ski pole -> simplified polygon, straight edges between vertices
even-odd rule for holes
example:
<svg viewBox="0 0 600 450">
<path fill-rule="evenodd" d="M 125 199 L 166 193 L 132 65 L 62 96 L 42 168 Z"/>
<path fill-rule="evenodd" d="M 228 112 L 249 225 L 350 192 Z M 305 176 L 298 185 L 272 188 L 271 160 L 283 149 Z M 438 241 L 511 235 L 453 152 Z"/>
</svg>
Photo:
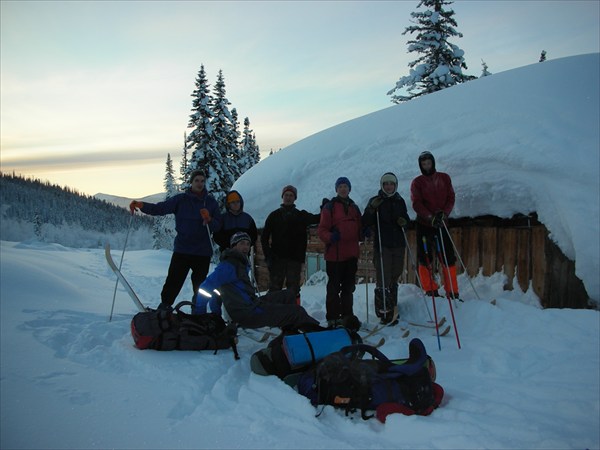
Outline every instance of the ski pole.
<svg viewBox="0 0 600 450">
<path fill-rule="evenodd" d="M 379 209 L 377 209 L 376 214 L 378 234 L 377 235 L 379 243 L 380 263 L 380 270 L 382 286 L 382 290 L 384 310 L 385 310 L 384 314 L 388 314 L 387 302 L 387 298 L 386 293 L 383 260 L 382 243 L 380 227 L 380 220 Z"/>
<path fill-rule="evenodd" d="M 480 300 L 480 297 L 477 292 L 472 282 L 470 277 L 469 277 L 467 269 L 464 263 L 453 240 L 445 223 L 445 222 L 442 221 L 443 226 L 446 231 L 450 241 L 452 245 L 455 252 L 455 254 L 460 262 L 462 267 L 477 298 L 478 299 Z"/>
<path fill-rule="evenodd" d="M 456 324 L 455 317 L 453 309 L 452 302 L 449 295 L 447 294 L 448 301 L 456 337 L 458 348 L 461 349 L 461 347 L 458 330 Z M 454 288 L 452 285 L 449 268 L 447 264 L 447 260 L 445 252 L 445 248 L 442 241 L 442 247 L 444 258 L 446 263 L 446 267 L 447 273 L 449 279 L 452 292 L 454 292 Z M 437 252 L 441 260 L 440 249 L 440 244 L 439 240 L 441 240 L 441 235 L 442 231 L 440 227 L 440 238 L 438 241 L 437 236 L 433 236 L 437 239 L 435 239 L 437 247 Z"/>
<path fill-rule="evenodd" d="M 403 227 L 401 227 L 404 237 L 410 260 L 418 282 L 418 284 L 421 289 L 421 295 L 429 316 L 430 321 L 433 321 L 429 307 L 428 308 L 425 292 L 423 289 L 423 285 L 421 281 L 415 261 L 408 241 L 406 233 Z"/>
<path fill-rule="evenodd" d="M 365 269 L 365 284 L 366 312 L 366 322 L 368 325 L 369 321 L 369 294 L 368 287 L 369 283 L 368 278 L 368 268 L 366 263 L 364 267 Z M 366 251 L 365 254 L 365 259 L 366 261 L 368 255 L 368 251 Z"/>
<path fill-rule="evenodd" d="M 134 212 L 131 216 L 128 227 L 124 244 L 122 254 L 120 260 L 119 266 L 119 270 L 121 270 L 127 243 L 135 214 Z M 117 278 L 114 290 L 110 314 L 109 319 L 109 323 L 112 319 L 116 296 L 117 289 L 119 281 L 119 279 Z"/>
<path fill-rule="evenodd" d="M 425 236 L 423 236 L 422 239 L 427 267 L 429 272 L 430 280 L 431 285 L 433 286 L 433 276 L 432 272 L 433 270 L 428 254 L 427 241 Z M 438 343 L 438 347 L 441 352 L 441 343 L 440 339 L 438 322 L 437 315 L 435 300 L 435 295 L 432 289 L 432 294 L 431 294 L 433 306 L 434 314 L 435 326 Z"/>
</svg>

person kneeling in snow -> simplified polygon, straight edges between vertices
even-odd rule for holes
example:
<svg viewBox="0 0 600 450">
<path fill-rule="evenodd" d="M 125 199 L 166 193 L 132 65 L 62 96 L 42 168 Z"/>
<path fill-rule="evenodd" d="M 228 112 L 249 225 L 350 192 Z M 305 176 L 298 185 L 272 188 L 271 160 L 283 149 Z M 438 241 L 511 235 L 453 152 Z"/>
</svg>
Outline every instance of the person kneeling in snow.
<svg viewBox="0 0 600 450">
<path fill-rule="evenodd" d="M 251 245 L 251 238 L 246 232 L 237 232 L 231 237 L 230 244 L 231 248 L 224 251 L 219 264 L 200 286 L 196 299 L 195 314 L 202 314 L 207 312 L 207 303 L 213 313 L 221 314 L 221 307 L 223 303 L 232 321 L 244 328 L 277 327 L 287 330 L 317 331 L 323 329 L 317 320 L 308 315 L 304 308 L 296 304 L 296 292 L 287 289 L 279 291 L 270 292 L 261 297 L 257 296 L 255 288 L 249 277 L 250 268 L 248 257 Z"/>
</svg>

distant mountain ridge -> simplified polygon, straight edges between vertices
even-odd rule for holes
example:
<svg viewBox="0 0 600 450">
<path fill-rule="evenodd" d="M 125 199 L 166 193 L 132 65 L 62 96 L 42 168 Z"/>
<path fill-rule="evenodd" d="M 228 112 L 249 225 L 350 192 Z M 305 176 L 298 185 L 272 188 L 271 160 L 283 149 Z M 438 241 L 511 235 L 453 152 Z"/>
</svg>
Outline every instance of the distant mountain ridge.
<svg viewBox="0 0 600 450">
<path fill-rule="evenodd" d="M 99 200 L 103 200 L 114 205 L 128 209 L 130 203 L 133 199 L 128 197 L 124 197 L 101 193 L 96 193 L 93 197 Z M 156 203 L 164 200 L 165 196 L 165 192 L 150 195 L 142 198 L 136 199 L 137 200 L 144 202 Z"/>
</svg>

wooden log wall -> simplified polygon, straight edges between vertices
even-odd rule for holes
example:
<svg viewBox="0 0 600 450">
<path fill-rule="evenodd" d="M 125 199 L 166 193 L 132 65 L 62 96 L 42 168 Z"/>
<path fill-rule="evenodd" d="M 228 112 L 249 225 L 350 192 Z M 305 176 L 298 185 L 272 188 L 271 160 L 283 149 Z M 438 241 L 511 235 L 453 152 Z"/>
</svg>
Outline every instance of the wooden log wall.
<svg viewBox="0 0 600 450">
<path fill-rule="evenodd" d="M 468 219 L 451 220 L 449 226 L 450 234 L 469 275 L 474 278 L 480 271 L 486 277 L 502 271 L 506 276 L 504 290 L 513 290 L 515 279 L 522 291 L 532 289 L 541 300 L 542 306 L 546 308 L 589 308 L 589 297 L 582 282 L 575 274 L 575 266 L 548 237 L 548 232 L 544 225 L 538 222 L 536 216 L 534 214 L 527 216 L 518 215 L 510 219 L 501 219 L 490 216 Z M 375 271 L 373 263 L 373 242 L 370 238 L 360 245 L 361 252 L 357 272 L 357 283 L 363 283 L 366 278 L 371 284 L 375 279 Z M 262 255 L 262 249 L 258 241 L 255 261 L 257 278 L 261 290 L 268 289 L 268 271 Z M 308 245 L 307 249 L 310 254 L 324 254 L 324 245 L 316 235 L 316 228 L 312 228 L 307 231 L 308 237 Z M 405 257 L 405 270 L 399 282 L 418 284 L 412 260 L 408 251 Z M 406 231 L 410 246 L 412 256 L 416 261 L 416 243 L 415 230 L 409 227 Z M 456 265 L 458 274 L 465 272 L 461 264 L 458 260 Z"/>
</svg>

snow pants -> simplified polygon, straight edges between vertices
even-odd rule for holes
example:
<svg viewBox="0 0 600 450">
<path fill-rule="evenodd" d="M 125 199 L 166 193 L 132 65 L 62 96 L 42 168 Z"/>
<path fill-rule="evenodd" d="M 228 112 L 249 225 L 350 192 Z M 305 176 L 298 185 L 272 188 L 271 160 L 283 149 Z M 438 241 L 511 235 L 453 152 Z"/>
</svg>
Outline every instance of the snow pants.
<svg viewBox="0 0 600 450">
<path fill-rule="evenodd" d="M 276 327 L 287 330 L 292 330 L 313 331 L 319 329 L 319 322 L 310 316 L 303 307 L 296 304 L 296 295 L 294 291 L 287 289 L 270 292 L 258 299 L 258 305 L 253 312 L 243 317 L 237 318 L 238 325 L 245 328 Z"/>
<path fill-rule="evenodd" d="M 353 316 L 353 293 L 355 289 L 357 266 L 358 258 L 354 258 L 344 261 L 326 261 L 326 269 L 328 277 L 326 299 L 326 320 L 336 320 L 341 319 L 347 316 Z"/>
<path fill-rule="evenodd" d="M 208 273 L 210 262 L 210 256 L 192 255 L 174 252 L 172 256 L 167 276 L 161 292 L 161 302 L 166 305 L 172 306 L 173 305 L 183 286 L 190 269 L 192 272 L 191 278 L 193 291 L 191 300 L 195 305 L 195 299 L 200 285 L 205 279 Z"/>
<path fill-rule="evenodd" d="M 296 297 L 300 295 L 300 281 L 301 277 L 302 263 L 288 258 L 281 258 L 273 255 L 270 262 L 269 269 L 269 291 L 277 291 L 282 290 L 285 282 L 286 288 L 294 292 Z"/>
</svg>

